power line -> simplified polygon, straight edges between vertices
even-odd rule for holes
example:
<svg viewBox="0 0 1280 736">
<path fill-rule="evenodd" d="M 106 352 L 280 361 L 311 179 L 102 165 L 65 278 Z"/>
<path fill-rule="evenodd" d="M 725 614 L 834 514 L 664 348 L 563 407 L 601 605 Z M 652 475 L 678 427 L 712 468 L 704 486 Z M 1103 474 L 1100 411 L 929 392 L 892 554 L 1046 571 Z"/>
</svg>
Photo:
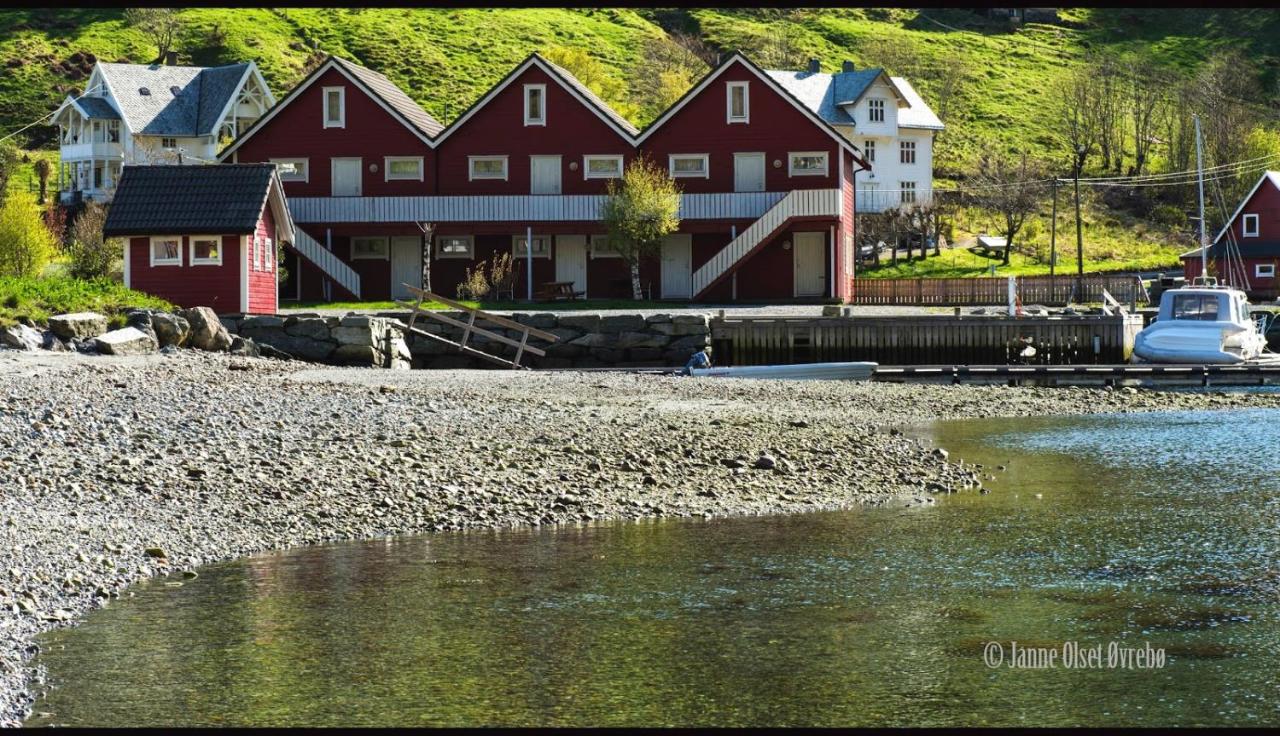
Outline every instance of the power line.
<svg viewBox="0 0 1280 736">
<path fill-rule="evenodd" d="M 56 115 L 61 108 L 61 104 L 59 107 L 52 112 L 16 130 L 0 139 L 0 143 L 9 139 L 30 128 L 42 123 Z M 91 93 L 105 86 L 105 82 L 90 89 L 86 90 L 78 96 L 72 101 L 80 99 Z"/>
<path fill-rule="evenodd" d="M 1184 171 L 1155 174 L 1107 177 L 1080 177 L 1080 182 L 1113 182 L 1157 180 L 1171 178 L 1177 178 L 1190 175 L 1195 176 L 1198 172 L 1194 169 L 1184 170 Z M 1237 168 L 1246 164 L 1268 160 L 1280 159 L 1280 154 L 1269 154 L 1252 159 L 1248 159 L 1238 162 L 1203 169 L 1206 174 L 1229 168 Z"/>
</svg>

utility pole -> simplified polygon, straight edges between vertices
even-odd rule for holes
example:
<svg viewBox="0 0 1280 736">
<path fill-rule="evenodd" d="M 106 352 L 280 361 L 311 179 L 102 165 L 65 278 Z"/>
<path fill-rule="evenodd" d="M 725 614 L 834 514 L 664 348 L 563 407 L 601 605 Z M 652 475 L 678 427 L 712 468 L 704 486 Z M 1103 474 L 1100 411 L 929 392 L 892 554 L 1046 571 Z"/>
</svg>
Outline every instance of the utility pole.
<svg viewBox="0 0 1280 736">
<path fill-rule="evenodd" d="M 1053 198 L 1051 228 L 1051 241 L 1050 274 L 1051 278 L 1055 275 L 1056 259 L 1056 222 L 1058 199 L 1057 193 L 1058 189 L 1059 179 L 1055 176 L 1053 182 Z"/>
<path fill-rule="evenodd" d="M 1077 283 L 1076 287 L 1077 301 L 1083 299 L 1083 255 L 1082 226 L 1080 208 L 1079 180 L 1085 147 L 1081 144 L 1077 149 L 1077 154 L 1075 172 L 1075 204 L 1077 247 Z"/>
</svg>

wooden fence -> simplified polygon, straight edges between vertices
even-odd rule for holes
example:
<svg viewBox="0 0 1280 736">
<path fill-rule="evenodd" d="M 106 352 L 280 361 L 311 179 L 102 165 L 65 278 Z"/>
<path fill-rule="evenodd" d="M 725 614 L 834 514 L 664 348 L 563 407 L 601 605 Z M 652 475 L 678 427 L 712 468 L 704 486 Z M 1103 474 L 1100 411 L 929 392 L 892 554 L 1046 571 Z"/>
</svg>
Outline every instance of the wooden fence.
<svg viewBox="0 0 1280 736">
<path fill-rule="evenodd" d="M 976 278 L 854 279 L 852 304 L 869 305 L 925 305 L 948 306 L 977 305 L 1002 305 L 1008 302 L 1008 277 L 980 277 Z M 1082 283 L 1082 295 L 1076 295 L 1077 279 L 1073 276 L 1039 276 L 1015 277 L 1017 292 L 1023 305 L 1065 305 L 1070 302 L 1101 302 L 1104 289 L 1123 304 L 1148 302 L 1147 294 L 1137 276 L 1095 276 L 1085 276 Z"/>
<path fill-rule="evenodd" d="M 1141 315 L 1054 317 L 951 316 L 941 315 L 916 317 L 716 318 L 710 322 L 716 362 L 727 365 L 757 365 L 840 361 L 873 361 L 886 365 L 990 365 L 1019 364 L 1040 365 L 1111 364 L 1128 362 L 1136 335 L 1143 327 Z"/>
</svg>

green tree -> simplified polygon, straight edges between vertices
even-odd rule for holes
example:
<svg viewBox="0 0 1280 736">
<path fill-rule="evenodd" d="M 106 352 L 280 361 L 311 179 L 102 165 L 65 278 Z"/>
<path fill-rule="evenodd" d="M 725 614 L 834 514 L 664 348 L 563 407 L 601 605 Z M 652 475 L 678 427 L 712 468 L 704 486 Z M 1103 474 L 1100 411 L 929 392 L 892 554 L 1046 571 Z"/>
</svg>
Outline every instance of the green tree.
<svg viewBox="0 0 1280 736">
<path fill-rule="evenodd" d="M 687 44 L 678 43 L 665 37 L 651 37 L 646 40 L 642 48 L 637 68 L 632 81 L 632 94 L 636 101 L 638 116 L 651 120 L 674 104 L 700 78 L 709 70 L 708 62 Z"/>
<path fill-rule="evenodd" d="M 616 179 L 609 182 L 607 196 L 602 208 L 602 221 L 606 227 L 609 247 L 617 252 L 629 266 L 634 300 L 642 299 L 639 269 L 640 260 L 657 254 L 664 237 L 676 231 L 681 223 L 678 214 L 681 197 L 680 189 L 665 170 L 647 158 L 638 157 L 626 168 L 620 185 Z"/>
<path fill-rule="evenodd" d="M 628 118 L 632 117 L 635 109 L 625 84 L 594 57 L 582 49 L 562 46 L 553 46 L 542 52 L 543 57 L 566 70 L 605 101 L 619 113 Z"/>
<path fill-rule="evenodd" d="M 111 275 L 114 267 L 123 260 L 123 244 L 119 239 L 105 238 L 103 232 L 106 216 L 106 208 L 96 202 L 89 202 L 71 226 L 68 247 L 70 262 L 69 273 L 76 278 L 89 279 Z"/>
<path fill-rule="evenodd" d="M 158 49 L 157 61 L 163 63 L 168 52 L 173 49 L 176 37 L 181 28 L 181 23 L 175 10 L 168 8 L 139 7 L 126 9 L 124 17 L 126 23 L 144 33 Z"/>
<path fill-rule="evenodd" d="M 31 277 L 38 276 L 52 257 L 55 247 L 53 235 L 43 221 L 39 207 L 29 197 L 7 197 L 0 209 L 0 276 Z"/>
<path fill-rule="evenodd" d="M 1018 235 L 1030 214 L 1034 213 L 1043 197 L 1046 174 L 1042 165 L 1029 159 L 1025 151 L 1017 159 L 999 152 L 992 152 L 983 156 L 977 181 L 977 197 L 982 206 L 994 213 L 1000 220 L 1000 230 L 1006 241 L 1002 263 L 1007 266 Z"/>
<path fill-rule="evenodd" d="M 0 202 L 4 201 L 9 181 L 20 162 L 20 157 L 16 146 L 10 141 L 0 142 Z"/>
</svg>

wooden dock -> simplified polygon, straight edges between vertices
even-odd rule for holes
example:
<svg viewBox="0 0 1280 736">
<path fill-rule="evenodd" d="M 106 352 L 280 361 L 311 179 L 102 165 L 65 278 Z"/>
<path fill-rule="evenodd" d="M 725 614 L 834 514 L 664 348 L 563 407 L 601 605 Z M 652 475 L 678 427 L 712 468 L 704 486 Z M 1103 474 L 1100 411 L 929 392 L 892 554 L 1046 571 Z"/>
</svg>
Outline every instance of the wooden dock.
<svg viewBox="0 0 1280 736">
<path fill-rule="evenodd" d="M 874 381 L 964 384 L 1059 386 L 1124 386 L 1161 387 L 1260 386 L 1280 383 L 1280 363 L 1231 365 L 1169 365 L 1125 364 L 1103 365 L 951 365 L 879 366 L 873 377 Z"/>
</svg>

